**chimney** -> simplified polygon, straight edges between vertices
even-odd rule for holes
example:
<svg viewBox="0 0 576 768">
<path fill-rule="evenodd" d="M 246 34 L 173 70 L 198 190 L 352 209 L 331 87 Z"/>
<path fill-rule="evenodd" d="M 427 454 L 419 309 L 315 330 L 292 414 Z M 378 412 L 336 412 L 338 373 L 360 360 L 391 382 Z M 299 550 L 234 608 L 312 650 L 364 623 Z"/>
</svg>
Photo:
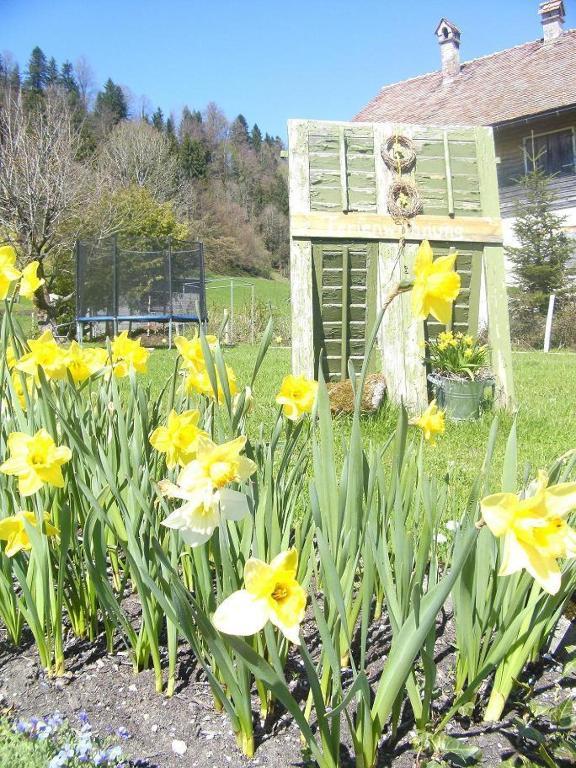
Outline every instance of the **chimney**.
<svg viewBox="0 0 576 768">
<path fill-rule="evenodd" d="M 452 23 L 446 19 L 442 18 L 436 29 L 435 33 L 440 44 L 443 78 L 448 81 L 460 73 L 460 57 L 459 53 L 460 43 L 460 30 Z"/>
<path fill-rule="evenodd" d="M 563 0 L 546 0 L 545 2 L 541 2 L 539 8 L 539 12 L 543 29 L 543 34 L 544 44 L 556 39 L 562 35 L 565 12 Z"/>
</svg>

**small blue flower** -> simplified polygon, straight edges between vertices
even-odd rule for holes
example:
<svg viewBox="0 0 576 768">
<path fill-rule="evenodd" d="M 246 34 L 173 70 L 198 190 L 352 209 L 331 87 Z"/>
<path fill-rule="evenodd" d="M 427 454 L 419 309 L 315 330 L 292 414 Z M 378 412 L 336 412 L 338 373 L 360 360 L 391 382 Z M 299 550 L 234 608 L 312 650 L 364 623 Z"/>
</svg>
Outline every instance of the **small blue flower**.
<svg viewBox="0 0 576 768">
<path fill-rule="evenodd" d="M 68 765 L 69 760 L 74 757 L 74 751 L 73 747 L 69 744 L 65 744 L 56 756 L 53 757 L 48 766 L 48 768 L 62 768 Z"/>
<path fill-rule="evenodd" d="M 52 734 L 54 729 L 44 721 L 41 720 L 37 723 L 35 731 L 37 740 L 45 740 L 49 738 Z"/>
<path fill-rule="evenodd" d="M 56 729 L 62 725 L 64 720 L 62 715 L 58 711 L 46 719 L 47 724 L 54 729 Z"/>
<path fill-rule="evenodd" d="M 21 720 L 17 722 L 15 728 L 16 732 L 22 734 L 27 734 L 31 731 L 33 726 L 30 722 Z"/>
<path fill-rule="evenodd" d="M 121 758 L 122 754 L 122 748 L 118 745 L 111 747 L 108 751 L 108 761 L 111 762 L 116 761 Z"/>
<path fill-rule="evenodd" d="M 119 738 L 126 739 L 130 738 L 130 735 L 128 731 L 125 727 L 121 726 L 116 730 L 116 733 Z"/>
<path fill-rule="evenodd" d="M 88 724 L 89 720 L 88 715 L 83 709 L 78 715 L 78 718 L 82 724 Z"/>
<path fill-rule="evenodd" d="M 76 746 L 76 754 L 81 762 L 85 762 L 89 759 L 91 750 L 93 746 L 90 738 L 82 735 L 79 740 Z"/>
</svg>

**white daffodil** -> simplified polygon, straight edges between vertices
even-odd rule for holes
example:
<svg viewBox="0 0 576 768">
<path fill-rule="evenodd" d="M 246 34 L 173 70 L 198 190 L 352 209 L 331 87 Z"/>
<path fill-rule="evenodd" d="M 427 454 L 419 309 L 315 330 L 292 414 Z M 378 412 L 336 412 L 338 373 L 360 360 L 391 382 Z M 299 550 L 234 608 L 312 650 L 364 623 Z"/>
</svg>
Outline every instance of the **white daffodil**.
<svg viewBox="0 0 576 768">
<path fill-rule="evenodd" d="M 219 446 L 207 438 L 200 436 L 197 445 L 197 457 L 181 470 L 176 484 L 166 481 L 160 481 L 159 487 L 163 495 L 184 500 L 184 504 L 172 512 L 163 522 L 165 526 L 177 530 L 188 545 L 194 547 L 204 544 L 211 536 L 222 520 L 241 520 L 249 511 L 246 494 L 225 487 L 228 483 L 245 481 L 257 469 L 254 463 L 240 454 L 247 439 L 242 437 Z"/>
</svg>

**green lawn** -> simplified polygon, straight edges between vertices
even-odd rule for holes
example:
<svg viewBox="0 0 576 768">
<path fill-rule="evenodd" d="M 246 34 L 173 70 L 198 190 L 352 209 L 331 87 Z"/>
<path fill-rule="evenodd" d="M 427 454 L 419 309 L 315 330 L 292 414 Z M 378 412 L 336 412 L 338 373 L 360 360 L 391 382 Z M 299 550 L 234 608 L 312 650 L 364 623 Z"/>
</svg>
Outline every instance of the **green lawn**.
<svg viewBox="0 0 576 768">
<path fill-rule="evenodd" d="M 530 463 L 534 469 L 547 466 L 556 457 L 576 446 L 576 354 L 531 352 L 513 354 L 515 380 L 518 404 L 517 423 L 519 451 L 519 471 L 523 472 L 525 462 Z M 446 433 L 436 446 L 427 450 L 428 467 L 438 476 L 449 475 L 455 503 L 459 504 L 465 499 L 482 461 L 493 414 L 485 414 L 480 420 L 466 423 L 448 423 Z M 255 408 L 250 418 L 252 430 L 256 430 L 261 421 L 269 424 L 275 419 L 276 409 L 274 398 L 282 378 L 290 369 L 290 349 L 272 347 L 264 362 L 255 386 Z M 364 435 L 376 444 L 382 443 L 394 427 L 397 413 L 395 407 L 385 407 L 377 416 L 368 416 L 363 419 Z M 247 382 L 255 359 L 256 349 L 246 344 L 225 350 L 226 361 L 235 369 L 240 384 Z M 151 357 L 150 374 L 154 392 L 159 391 L 175 359 L 174 351 L 155 351 Z M 499 474 L 502 464 L 506 437 L 512 423 L 512 416 L 503 412 L 500 416 L 501 428 L 497 444 L 494 471 Z M 350 424 L 350 417 L 337 417 L 336 422 L 337 448 L 346 440 Z"/>
<path fill-rule="evenodd" d="M 232 290 L 235 308 L 242 312 L 251 305 L 251 286 L 254 285 L 255 300 L 269 305 L 280 314 L 288 316 L 290 312 L 290 284 L 288 279 L 278 277 L 274 279 L 243 277 L 233 277 L 229 278 L 214 275 L 207 278 L 207 302 L 208 310 L 213 309 L 219 310 L 224 307 L 230 307 L 231 299 L 231 281 L 233 285 Z"/>
</svg>

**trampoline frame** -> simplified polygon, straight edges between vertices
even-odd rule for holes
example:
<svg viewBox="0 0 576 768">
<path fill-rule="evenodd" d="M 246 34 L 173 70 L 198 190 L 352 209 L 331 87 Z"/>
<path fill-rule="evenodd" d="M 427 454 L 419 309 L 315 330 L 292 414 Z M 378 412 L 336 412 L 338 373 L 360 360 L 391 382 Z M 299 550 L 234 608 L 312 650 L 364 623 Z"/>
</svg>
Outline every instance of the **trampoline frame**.
<svg viewBox="0 0 576 768">
<path fill-rule="evenodd" d="M 173 305 L 172 238 L 166 238 L 167 247 L 161 250 L 137 251 L 122 248 L 119 252 L 155 256 L 166 253 L 167 261 L 167 279 L 169 294 L 169 312 L 151 313 L 123 314 L 118 311 L 119 292 L 118 287 L 119 274 L 118 265 L 118 239 L 115 235 L 107 240 L 112 240 L 112 301 L 115 312 L 104 315 L 90 315 L 80 314 L 80 299 L 83 289 L 80 278 L 80 253 L 81 243 L 86 241 L 77 240 L 75 246 L 76 276 L 76 327 L 78 341 L 82 343 L 84 326 L 102 322 L 113 322 L 114 334 L 118 335 L 118 324 L 122 322 L 135 322 L 144 323 L 149 322 L 168 323 L 168 334 L 169 348 L 172 348 L 173 328 L 174 323 L 186 323 L 191 322 L 206 325 L 208 321 L 206 306 L 206 281 L 203 243 L 199 241 L 177 241 L 181 243 L 186 243 L 191 249 L 198 248 L 199 272 L 198 280 L 187 280 L 188 284 L 198 285 L 199 300 L 196 313 L 175 313 Z M 87 262 L 85 267 L 89 269 Z"/>
</svg>

